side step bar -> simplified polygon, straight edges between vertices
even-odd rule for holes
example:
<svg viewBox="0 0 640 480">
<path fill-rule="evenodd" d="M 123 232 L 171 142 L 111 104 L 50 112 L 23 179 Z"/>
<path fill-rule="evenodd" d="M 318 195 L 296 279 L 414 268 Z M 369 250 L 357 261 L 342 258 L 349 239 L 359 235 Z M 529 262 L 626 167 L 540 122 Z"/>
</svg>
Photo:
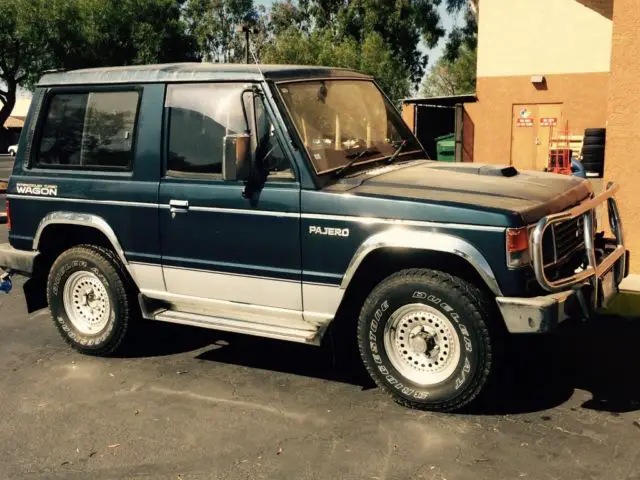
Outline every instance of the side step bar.
<svg viewBox="0 0 640 480">
<path fill-rule="evenodd" d="M 164 322 L 182 324 L 219 330 L 290 341 L 315 345 L 319 345 L 321 337 L 318 331 L 310 331 L 256 323 L 198 314 L 192 313 L 168 310 L 162 310 L 162 311 L 150 313 L 147 318 Z"/>
</svg>

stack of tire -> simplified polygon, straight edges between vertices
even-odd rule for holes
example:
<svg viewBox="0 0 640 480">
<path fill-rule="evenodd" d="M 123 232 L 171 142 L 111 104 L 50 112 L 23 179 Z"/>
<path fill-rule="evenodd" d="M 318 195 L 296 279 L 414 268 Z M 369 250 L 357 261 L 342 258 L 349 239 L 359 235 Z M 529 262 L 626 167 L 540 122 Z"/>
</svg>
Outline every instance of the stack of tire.
<svg viewBox="0 0 640 480">
<path fill-rule="evenodd" d="M 605 148 L 606 140 L 606 128 L 589 128 L 585 130 L 583 147 L 582 150 L 582 164 L 587 173 L 596 173 L 602 178 L 604 171 Z"/>
</svg>

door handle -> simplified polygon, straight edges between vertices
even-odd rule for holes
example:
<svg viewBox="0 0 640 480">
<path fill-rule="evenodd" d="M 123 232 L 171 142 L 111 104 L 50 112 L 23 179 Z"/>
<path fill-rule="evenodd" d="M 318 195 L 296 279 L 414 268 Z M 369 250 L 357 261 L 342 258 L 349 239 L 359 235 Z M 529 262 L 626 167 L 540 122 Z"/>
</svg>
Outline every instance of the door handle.
<svg viewBox="0 0 640 480">
<path fill-rule="evenodd" d="M 188 211 L 189 207 L 189 202 L 186 200 L 170 200 L 169 204 L 170 208 L 170 212 L 174 215 L 177 213 L 185 213 Z"/>
</svg>

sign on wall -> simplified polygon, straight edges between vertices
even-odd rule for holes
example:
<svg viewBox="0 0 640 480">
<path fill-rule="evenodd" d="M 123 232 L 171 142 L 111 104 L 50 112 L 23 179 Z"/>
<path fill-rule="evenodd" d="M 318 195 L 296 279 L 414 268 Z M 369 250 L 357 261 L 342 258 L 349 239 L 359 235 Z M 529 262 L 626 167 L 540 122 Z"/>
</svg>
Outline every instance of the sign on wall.
<svg viewBox="0 0 640 480">
<path fill-rule="evenodd" d="M 533 118 L 518 118 L 517 122 L 517 126 L 520 127 L 533 127 L 535 122 Z"/>
<path fill-rule="evenodd" d="M 545 127 L 557 126 L 557 118 L 551 117 L 543 117 L 541 118 L 540 119 L 540 126 Z"/>
<path fill-rule="evenodd" d="M 516 123 L 516 127 L 534 127 L 535 120 L 532 115 L 532 112 L 526 106 L 522 106 L 519 112 L 519 116 Z"/>
</svg>

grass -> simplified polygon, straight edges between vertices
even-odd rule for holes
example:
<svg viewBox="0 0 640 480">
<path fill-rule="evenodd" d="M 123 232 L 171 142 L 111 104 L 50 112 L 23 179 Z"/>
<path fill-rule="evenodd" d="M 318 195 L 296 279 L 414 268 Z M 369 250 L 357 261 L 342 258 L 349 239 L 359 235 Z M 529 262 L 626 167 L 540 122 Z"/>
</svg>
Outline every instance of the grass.
<svg viewBox="0 0 640 480">
<path fill-rule="evenodd" d="M 603 314 L 616 315 L 626 317 L 640 317 L 640 293 L 623 291 L 619 293 L 612 301 L 608 309 L 602 311 Z"/>
</svg>

